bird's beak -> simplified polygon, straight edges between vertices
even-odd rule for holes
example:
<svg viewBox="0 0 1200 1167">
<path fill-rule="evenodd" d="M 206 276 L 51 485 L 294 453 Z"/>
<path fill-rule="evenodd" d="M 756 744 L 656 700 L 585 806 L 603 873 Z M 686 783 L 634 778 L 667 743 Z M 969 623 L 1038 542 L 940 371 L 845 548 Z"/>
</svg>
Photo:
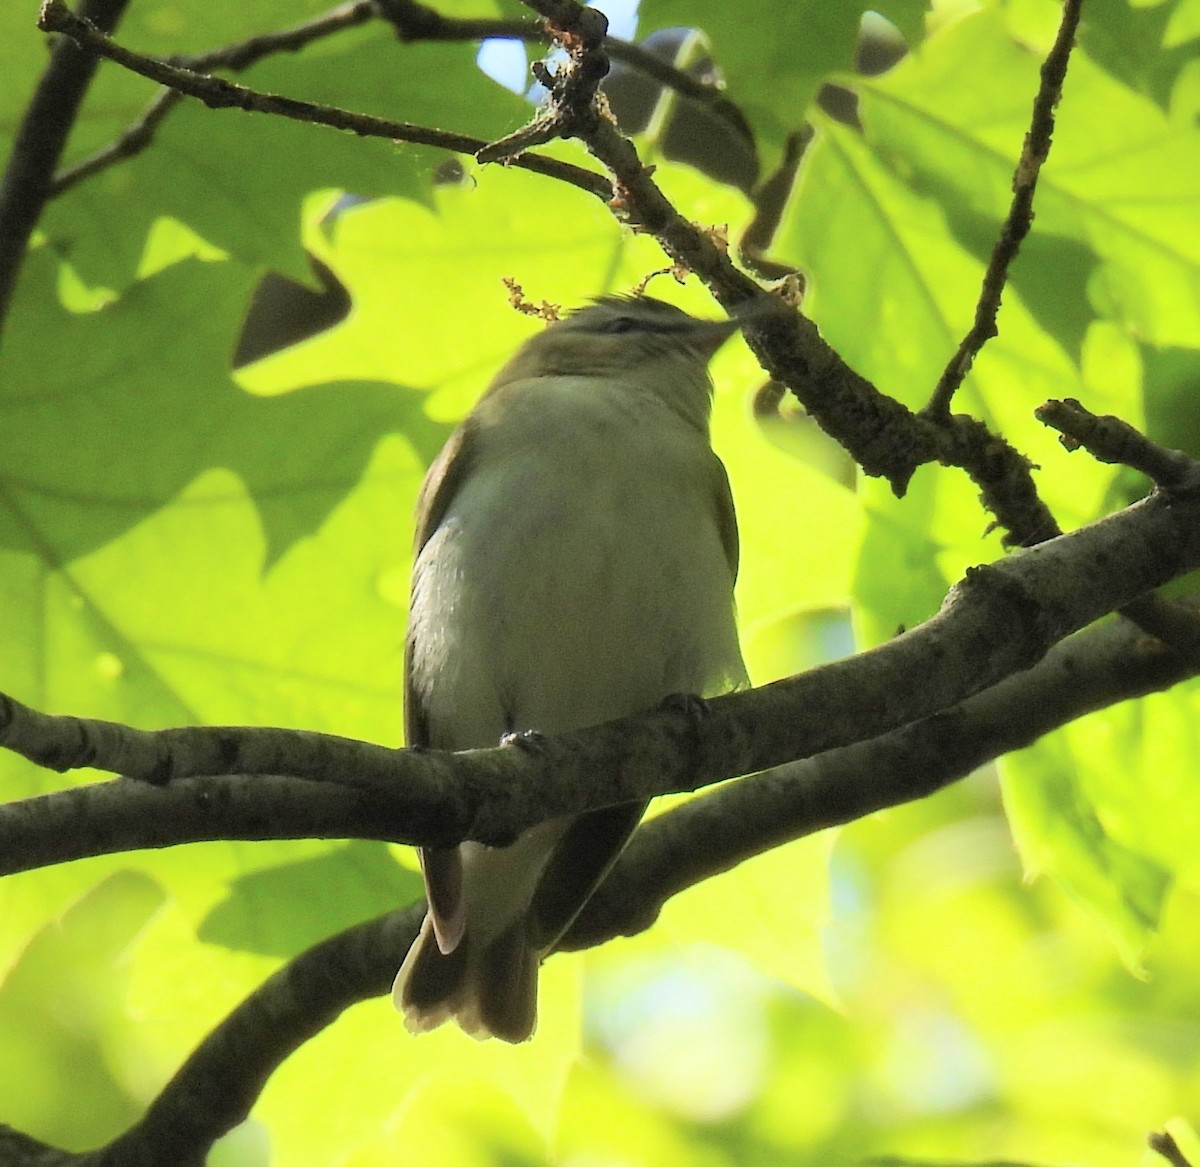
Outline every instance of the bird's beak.
<svg viewBox="0 0 1200 1167">
<path fill-rule="evenodd" d="M 724 343 L 740 327 L 735 320 L 716 321 L 695 320 L 686 336 L 686 343 L 706 359 L 711 359 Z"/>
</svg>

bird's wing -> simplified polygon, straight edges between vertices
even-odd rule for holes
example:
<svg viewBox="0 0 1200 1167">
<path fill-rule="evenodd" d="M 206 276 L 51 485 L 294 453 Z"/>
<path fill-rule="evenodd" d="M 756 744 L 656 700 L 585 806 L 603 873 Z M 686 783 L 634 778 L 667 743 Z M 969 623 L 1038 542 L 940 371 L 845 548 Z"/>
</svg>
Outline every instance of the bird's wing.
<svg viewBox="0 0 1200 1167">
<path fill-rule="evenodd" d="M 739 562 L 739 535 L 735 507 L 727 472 L 719 457 L 713 452 L 711 460 L 712 500 L 714 517 L 729 568 L 732 582 L 736 582 Z"/>
<path fill-rule="evenodd" d="M 572 821 L 560 839 L 540 878 L 531 903 L 527 921 L 529 943 L 535 951 L 545 954 L 554 948 L 610 869 L 635 829 L 647 806 L 646 802 L 618 804 L 582 814 Z"/>
<path fill-rule="evenodd" d="M 474 456 L 474 429 L 468 420 L 455 431 L 426 474 L 419 496 L 417 513 L 420 517 L 415 535 L 414 555 L 418 555 L 439 525 L 470 469 Z M 462 863 L 458 847 L 422 848 L 419 852 L 425 882 L 428 905 L 438 947 L 444 953 L 452 952 L 461 941 L 465 924 Z M 404 713 L 406 746 L 427 747 L 431 742 L 428 714 L 420 695 L 412 684 L 412 640 L 406 637 L 404 667 Z"/>
</svg>

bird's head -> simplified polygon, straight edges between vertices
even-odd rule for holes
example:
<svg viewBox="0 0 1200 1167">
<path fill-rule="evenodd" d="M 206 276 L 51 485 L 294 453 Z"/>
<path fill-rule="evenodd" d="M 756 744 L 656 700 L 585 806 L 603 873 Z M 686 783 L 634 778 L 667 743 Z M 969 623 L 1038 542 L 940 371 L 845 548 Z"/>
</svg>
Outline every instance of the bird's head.
<svg viewBox="0 0 1200 1167">
<path fill-rule="evenodd" d="M 619 376 L 623 373 L 689 361 L 702 371 L 711 357 L 738 326 L 732 320 L 701 320 L 663 301 L 646 296 L 604 296 L 555 323 L 526 342 L 502 372 L 504 381 L 534 376 L 574 375 L 579 376 Z"/>
</svg>

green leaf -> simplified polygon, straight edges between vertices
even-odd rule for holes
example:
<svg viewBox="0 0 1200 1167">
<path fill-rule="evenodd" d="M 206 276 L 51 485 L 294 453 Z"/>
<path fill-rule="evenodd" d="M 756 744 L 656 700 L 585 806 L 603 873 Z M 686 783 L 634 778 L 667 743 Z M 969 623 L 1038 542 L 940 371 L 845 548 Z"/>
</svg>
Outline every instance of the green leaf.
<svg viewBox="0 0 1200 1167">
<path fill-rule="evenodd" d="M 345 1167 L 390 1167 L 399 1161 L 410 1160 L 450 1167 L 536 1167 L 548 1162 L 544 1138 L 512 1099 L 496 1082 L 483 1077 L 454 1076 L 425 1082 L 412 1091 L 402 1114 L 385 1132 L 344 1160 Z"/>
<path fill-rule="evenodd" d="M 834 834 L 825 834 L 779 847 L 746 861 L 719 878 L 706 880 L 673 897 L 664 905 L 659 923 L 665 934 L 678 945 L 699 943 L 729 948 L 745 958 L 759 973 L 827 1001 L 833 998 L 819 935 L 829 916 L 828 861 Z"/>
<path fill-rule="evenodd" d="M 0 525 L 0 593 L 25 636 L 7 638 L 1 655 L 6 689 L 37 706 L 150 726 L 208 720 L 303 725 L 389 741 L 399 725 L 400 647 L 406 598 L 408 501 L 447 427 L 426 421 L 419 396 L 390 385 L 327 385 L 267 399 L 250 395 L 231 382 L 226 355 L 249 288 L 249 274 L 236 265 L 184 262 L 132 287 L 127 295 L 96 314 L 68 315 L 54 304 L 49 256 L 31 255 L 3 359 L 9 437 L 0 453 L 5 483 Z M 9 759 L 3 763 L 7 794 L 45 789 L 49 775 Z M 420 454 L 408 440 L 384 437 L 407 427 Z"/>
<path fill-rule="evenodd" d="M 249 952 L 288 957 L 352 925 L 403 906 L 424 894 L 420 876 L 398 865 L 383 844 L 355 841 L 322 855 L 249 873 L 230 883 L 228 896 L 214 907 L 200 925 L 197 935 L 203 941 Z"/>
<path fill-rule="evenodd" d="M 1194 55 L 1194 46 L 1179 51 L 1164 51 L 1185 41 L 1188 21 L 1196 19 L 1186 11 L 1193 0 L 1159 0 L 1151 5 L 1138 0 L 1101 0 L 1087 5 L 1078 42 L 1091 58 L 1113 77 L 1159 104 L 1165 111 L 1169 105 L 1171 89 L 1181 69 Z"/>
<path fill-rule="evenodd" d="M 737 605 L 743 645 L 752 677 L 758 684 L 804 668 L 806 650 L 789 662 L 785 654 L 753 652 L 756 638 L 778 622 L 794 620 L 798 612 L 836 607 L 848 597 L 863 527 L 861 504 L 850 489 L 783 448 L 779 434 L 802 426 L 798 419 L 779 419 L 765 426 L 750 409 L 750 399 L 764 375 L 740 340 L 716 357 L 712 369 L 717 388 L 713 419 L 713 440 L 731 478 L 741 538 L 741 560 L 737 588 Z"/>
<path fill-rule="evenodd" d="M 378 139 L 361 139 L 347 132 L 234 109 L 212 110 L 190 99 L 173 111 L 159 128 L 150 149 L 101 173 L 50 205 L 42 229 L 88 283 L 121 289 L 133 278 L 152 223 L 161 215 L 179 219 L 204 239 L 251 266 L 270 267 L 302 280 L 309 278 L 298 239 L 301 202 L 310 192 L 333 187 L 366 197 L 396 195 L 428 201 L 444 152 Z M 528 105 L 478 72 L 472 47 L 464 44 L 401 44 L 382 21 L 331 37 L 297 55 L 268 58 L 237 78 L 251 88 L 423 125 L 434 125 L 483 138 L 498 137 L 516 127 L 527 115 Z M 426 83 L 431 75 L 440 78 L 438 87 Z"/>
<path fill-rule="evenodd" d="M 35 1137 L 42 1137 L 81 1151 L 115 1136 L 139 1115 L 143 1082 L 129 1055 L 138 1027 L 125 1005 L 129 953 L 143 928 L 164 903 L 164 892 L 150 877 L 132 872 L 121 872 L 101 881 L 61 916 L 38 932 L 8 972 L 0 991 L 0 1028 L 6 1037 L 0 1045 L 0 1071 L 4 1079 L 4 1119 Z"/>
<path fill-rule="evenodd" d="M 355 1006 L 290 1057 L 270 1079 L 253 1113 L 271 1128 L 273 1149 L 279 1161 L 298 1167 L 320 1167 L 347 1159 L 367 1167 L 394 1163 L 415 1146 L 446 1153 L 449 1163 L 460 1153 L 472 1167 L 497 1161 L 479 1157 L 483 1146 L 497 1142 L 525 1155 L 548 1143 L 555 1126 L 567 1071 L 579 1053 L 579 955 L 555 957 L 543 966 L 539 979 L 539 1023 L 532 1041 L 516 1047 L 495 1041 L 479 1043 L 450 1025 L 416 1037 L 407 1034 L 390 1000 L 374 1000 Z"/>
<path fill-rule="evenodd" d="M 759 135 L 775 145 L 802 126 L 820 82 L 831 74 L 851 71 L 861 15 L 870 5 L 844 0 L 805 0 L 782 5 L 766 0 L 716 5 L 699 0 L 644 0 L 639 9 L 639 36 L 670 25 L 700 28 L 709 39 L 714 60 L 725 80 L 732 100 L 747 114 Z M 911 39 L 919 27 L 926 7 L 923 0 L 895 0 L 885 12 Z"/>
<path fill-rule="evenodd" d="M 1036 232 L 1081 244 L 1103 262 L 1088 287 L 1093 308 L 1155 344 L 1200 344 L 1200 131 L 1173 123 L 1154 103 L 1120 84 L 1079 51 L 1071 60 L 1050 157 L 1040 178 L 1036 202 Z M 864 83 L 862 114 L 873 148 L 916 187 L 931 190 L 950 207 L 966 206 L 998 224 L 1009 203 L 1011 180 L 1037 84 L 1039 58 L 1014 42 L 993 12 L 982 12 L 951 25 L 929 40 L 923 51 L 881 78 Z"/>
<path fill-rule="evenodd" d="M 1109 828 L 1115 808 L 1104 794 L 1104 774 L 1120 773 L 1120 785 L 1107 791 L 1120 790 L 1123 802 L 1139 788 L 1128 764 L 1140 753 L 1141 736 L 1119 744 L 1110 737 L 1099 750 L 1093 735 L 1112 714 L 1104 713 L 1087 718 L 1023 751 L 1005 757 L 1000 765 L 1006 811 L 1027 870 L 1032 874 L 1051 874 L 1071 896 L 1084 905 L 1105 927 L 1130 969 L 1141 970 L 1148 941 L 1160 922 L 1164 901 L 1173 881 L 1169 869 L 1142 846 L 1131 847 Z"/>
<path fill-rule="evenodd" d="M 1196 390 L 1200 382 L 1200 351 L 1193 349 L 1157 349 L 1145 348 L 1142 354 L 1144 365 L 1147 435 L 1154 441 L 1173 449 L 1179 449 L 1195 457 L 1200 456 L 1200 418 L 1196 410 Z"/>
<path fill-rule="evenodd" d="M 299 539 L 312 534 L 361 477 L 374 446 L 384 434 L 411 429 L 430 457 L 443 432 L 420 424 L 420 398 L 391 385 L 347 384 L 312 387 L 274 400 L 251 396 L 233 384 L 227 355 L 249 295 L 251 274 L 239 265 L 183 262 L 131 287 L 125 295 L 99 312 L 80 315 L 64 313 L 53 298 L 54 265 L 47 249 L 31 255 L 0 368 L 6 384 L 8 435 L 0 463 L 9 488 L 0 524 L 0 545 L 37 556 L 55 567 L 102 546 L 174 499 L 188 483 L 206 470 L 225 467 L 237 474 L 257 499 L 268 542 L 268 562 L 276 559 Z M 63 344 L 45 345 L 45 336 L 62 336 Z"/>
</svg>

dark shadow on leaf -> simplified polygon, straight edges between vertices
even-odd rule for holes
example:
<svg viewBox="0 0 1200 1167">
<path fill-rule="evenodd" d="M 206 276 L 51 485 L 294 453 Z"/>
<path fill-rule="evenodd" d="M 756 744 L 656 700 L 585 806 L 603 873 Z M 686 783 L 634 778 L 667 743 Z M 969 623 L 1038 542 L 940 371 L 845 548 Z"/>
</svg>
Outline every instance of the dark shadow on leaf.
<svg viewBox="0 0 1200 1167">
<path fill-rule="evenodd" d="M 348 927 L 406 905 L 424 895 L 421 876 L 397 864 L 383 844 L 355 840 L 329 854 L 255 872 L 233 882 L 227 897 L 215 906 L 198 927 L 199 939 L 231 949 L 287 958 Z"/>
<path fill-rule="evenodd" d="M 395 384 L 348 382 L 312 386 L 274 397 L 257 397 L 242 390 L 230 377 L 229 356 L 254 280 L 254 273 L 235 264 L 184 261 L 132 286 L 123 297 L 94 314 L 70 314 L 57 305 L 54 289 L 58 271 L 46 250 L 31 255 L 7 346 L 0 360 L 0 390 L 7 432 L 0 450 L 0 546 L 29 553 L 53 567 L 97 549 L 171 502 L 197 475 L 218 467 L 237 473 L 256 503 L 266 534 L 268 566 L 299 539 L 314 532 L 359 481 L 377 444 L 387 434 L 404 434 L 422 461 L 431 460 L 449 430 L 424 416 L 423 394 Z"/>
</svg>

